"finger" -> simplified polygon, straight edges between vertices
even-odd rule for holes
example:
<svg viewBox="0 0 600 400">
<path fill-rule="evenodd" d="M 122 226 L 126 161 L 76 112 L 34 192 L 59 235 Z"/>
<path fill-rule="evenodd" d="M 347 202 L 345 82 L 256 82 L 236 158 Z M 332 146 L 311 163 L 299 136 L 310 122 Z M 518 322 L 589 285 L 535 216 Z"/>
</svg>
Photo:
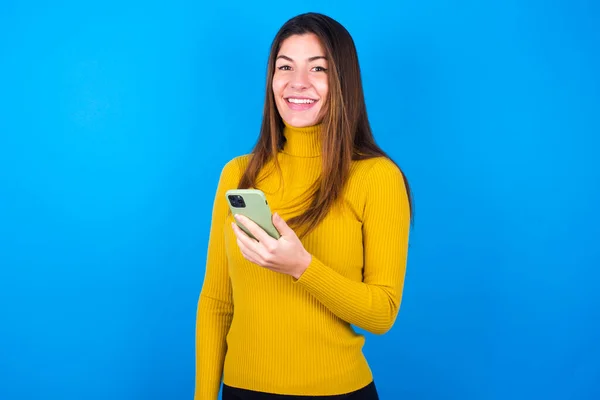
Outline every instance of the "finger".
<svg viewBox="0 0 600 400">
<path fill-rule="evenodd" d="M 240 214 L 236 214 L 235 217 L 238 221 L 246 227 L 259 242 L 268 243 L 274 239 L 259 226 L 254 222 L 248 218 Z"/>
<path fill-rule="evenodd" d="M 250 237 L 237 223 L 233 222 L 231 222 L 231 225 L 234 232 L 236 236 L 241 237 L 246 237 L 250 238 Z"/>
<path fill-rule="evenodd" d="M 252 262 L 257 263 L 258 259 L 256 252 L 250 248 L 250 244 L 251 245 L 258 242 L 252 239 L 241 229 L 234 223 L 232 223 L 232 228 L 236 237 L 236 241 L 241 252 L 244 257 L 248 260 Z"/>
<path fill-rule="evenodd" d="M 238 225 L 232 222 L 232 227 L 237 238 L 238 242 L 238 246 L 242 249 L 255 255 L 259 254 L 260 243 L 255 240 L 247 235 Z"/>
<path fill-rule="evenodd" d="M 254 253 L 250 250 L 242 243 L 238 240 L 238 245 L 240 249 L 241 253 L 246 260 L 260 266 L 261 265 Z"/>
<path fill-rule="evenodd" d="M 273 216 L 272 220 L 274 225 L 282 236 L 289 236 L 290 234 L 294 234 L 295 236 L 295 233 L 289 226 L 283 218 L 277 213 L 276 212 Z"/>
<path fill-rule="evenodd" d="M 238 239 L 238 245 L 248 257 L 252 259 L 255 264 L 269 268 L 272 266 L 273 251 L 279 242 L 269 236 L 269 242 L 260 242 L 251 238 L 238 226 L 234 223 L 232 223 Z"/>
</svg>

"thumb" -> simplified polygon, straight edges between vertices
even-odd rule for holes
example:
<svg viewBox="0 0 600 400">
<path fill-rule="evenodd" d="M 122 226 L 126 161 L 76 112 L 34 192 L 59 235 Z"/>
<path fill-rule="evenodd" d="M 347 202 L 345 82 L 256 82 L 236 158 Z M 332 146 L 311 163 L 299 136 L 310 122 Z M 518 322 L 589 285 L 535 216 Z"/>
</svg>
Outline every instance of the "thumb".
<svg viewBox="0 0 600 400">
<path fill-rule="evenodd" d="M 287 224 L 280 215 L 276 212 L 273 216 L 273 223 L 281 235 L 286 235 L 290 233 L 290 232 L 293 233 L 293 231 Z"/>
</svg>

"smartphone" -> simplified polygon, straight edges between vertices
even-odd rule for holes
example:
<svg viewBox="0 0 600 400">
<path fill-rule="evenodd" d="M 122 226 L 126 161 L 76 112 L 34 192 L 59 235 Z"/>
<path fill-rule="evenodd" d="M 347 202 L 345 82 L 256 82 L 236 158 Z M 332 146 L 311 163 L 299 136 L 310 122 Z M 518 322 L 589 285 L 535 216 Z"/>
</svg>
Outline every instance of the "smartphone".
<svg viewBox="0 0 600 400">
<path fill-rule="evenodd" d="M 272 238 L 279 239 L 281 235 L 272 223 L 272 214 L 265 195 L 261 190 L 255 189 L 233 189 L 226 192 L 227 199 L 230 209 L 233 214 L 240 214 L 245 216 L 253 221 L 269 234 Z M 243 225 L 236 220 L 236 224 L 247 234 L 251 237 L 257 240 Z"/>
</svg>

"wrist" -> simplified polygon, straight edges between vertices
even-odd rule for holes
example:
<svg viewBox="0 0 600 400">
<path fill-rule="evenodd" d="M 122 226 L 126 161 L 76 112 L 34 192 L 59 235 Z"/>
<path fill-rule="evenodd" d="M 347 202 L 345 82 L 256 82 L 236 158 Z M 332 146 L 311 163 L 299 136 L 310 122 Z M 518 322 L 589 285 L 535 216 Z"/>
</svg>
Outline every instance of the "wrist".
<svg viewBox="0 0 600 400">
<path fill-rule="evenodd" d="M 299 264 L 298 268 L 294 272 L 292 275 L 295 279 L 299 279 L 309 266 L 312 261 L 312 255 L 309 253 L 305 251 L 303 258 L 302 256 L 302 260 Z"/>
</svg>

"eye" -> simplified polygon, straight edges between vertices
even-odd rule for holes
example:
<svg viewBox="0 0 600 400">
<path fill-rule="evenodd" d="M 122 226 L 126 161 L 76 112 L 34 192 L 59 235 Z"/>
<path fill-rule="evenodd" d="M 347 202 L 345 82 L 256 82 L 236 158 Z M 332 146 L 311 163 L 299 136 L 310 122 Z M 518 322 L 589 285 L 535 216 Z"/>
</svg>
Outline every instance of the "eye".
<svg viewBox="0 0 600 400">
<path fill-rule="evenodd" d="M 291 70 L 291 67 L 287 65 L 282 65 L 278 67 L 277 68 L 277 69 L 285 71 L 290 70 Z"/>
<path fill-rule="evenodd" d="M 327 70 L 326 68 L 319 66 L 317 66 L 312 69 L 316 71 L 317 72 L 326 72 Z"/>
</svg>

